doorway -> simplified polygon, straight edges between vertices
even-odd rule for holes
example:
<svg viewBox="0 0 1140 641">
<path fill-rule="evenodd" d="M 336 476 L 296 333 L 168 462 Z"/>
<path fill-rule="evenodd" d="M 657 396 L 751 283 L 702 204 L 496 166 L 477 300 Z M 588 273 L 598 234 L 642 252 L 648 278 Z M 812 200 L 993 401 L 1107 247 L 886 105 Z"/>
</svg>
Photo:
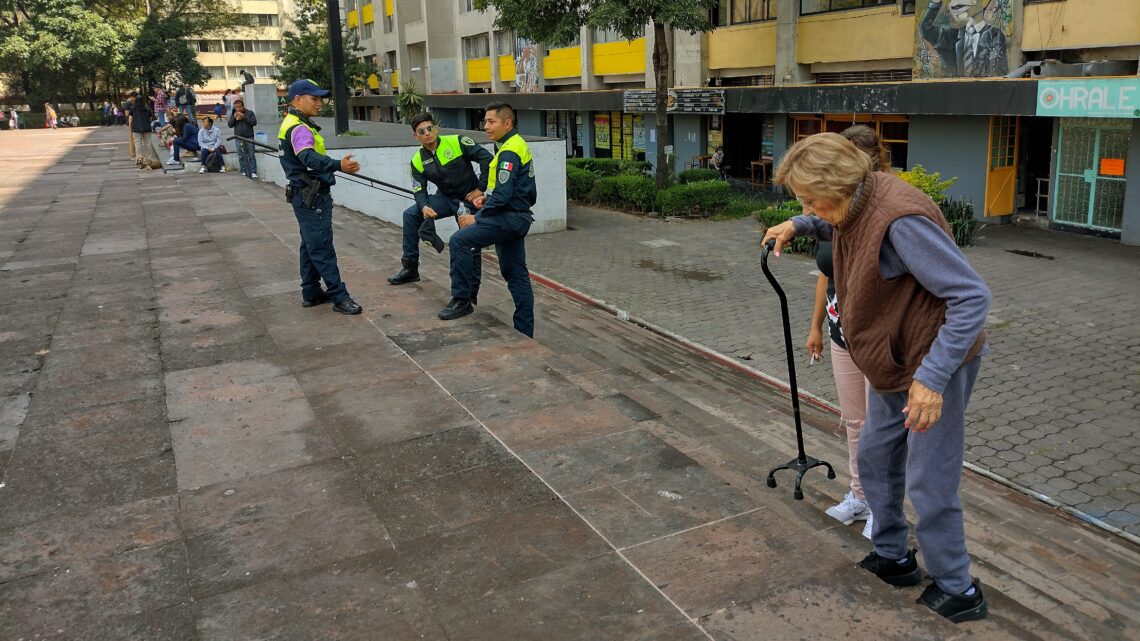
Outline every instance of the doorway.
<svg viewBox="0 0 1140 641">
<path fill-rule="evenodd" d="M 1131 123 L 1127 120 L 1066 118 L 1061 121 L 1058 143 L 1057 175 L 1055 181 L 1053 218 L 1054 222 L 1112 232 L 1120 232 L 1122 226 L 1125 188 L 1125 163 L 1131 140 Z"/>
<path fill-rule="evenodd" d="M 1014 211 L 1017 187 L 1017 167 L 1020 119 L 1015 116 L 993 116 L 990 120 L 986 190 L 983 216 L 992 217 L 1011 215 Z"/>
</svg>

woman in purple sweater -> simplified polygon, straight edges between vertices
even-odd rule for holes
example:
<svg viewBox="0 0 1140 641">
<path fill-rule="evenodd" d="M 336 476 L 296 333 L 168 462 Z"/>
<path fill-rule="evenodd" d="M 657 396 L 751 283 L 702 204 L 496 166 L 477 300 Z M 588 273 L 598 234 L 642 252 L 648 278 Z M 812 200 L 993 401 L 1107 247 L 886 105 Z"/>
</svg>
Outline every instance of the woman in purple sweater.
<svg viewBox="0 0 1140 641">
<path fill-rule="evenodd" d="M 963 464 L 965 412 L 985 349 L 984 325 L 990 302 L 990 291 L 954 243 L 940 210 L 926 195 L 892 175 L 872 172 L 870 158 L 838 133 L 814 134 L 790 147 L 777 171 L 775 181 L 792 189 L 811 216 L 800 216 L 767 230 L 763 243 L 775 238 L 775 255 L 798 234 L 833 241 L 834 280 L 839 301 L 843 301 L 843 326 L 849 352 L 870 383 L 867 412 L 859 442 L 858 466 L 866 499 L 874 515 L 872 534 L 874 549 L 860 565 L 895 587 L 917 585 L 923 580 L 913 550 L 907 550 L 908 527 L 903 509 L 904 493 L 909 495 L 917 513 L 916 534 L 932 582 L 917 600 L 954 623 L 983 618 L 989 611 L 979 583 L 970 576 L 959 490 Z"/>
</svg>

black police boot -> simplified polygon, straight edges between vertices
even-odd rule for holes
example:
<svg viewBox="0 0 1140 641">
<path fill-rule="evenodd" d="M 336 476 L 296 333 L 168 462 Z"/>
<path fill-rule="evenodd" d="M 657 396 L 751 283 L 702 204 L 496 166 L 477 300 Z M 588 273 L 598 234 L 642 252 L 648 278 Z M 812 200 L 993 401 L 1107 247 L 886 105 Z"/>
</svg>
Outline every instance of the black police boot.
<svg viewBox="0 0 1140 641">
<path fill-rule="evenodd" d="M 333 310 L 344 315 L 356 315 L 362 313 L 362 307 L 350 297 L 341 301 L 333 303 Z"/>
<path fill-rule="evenodd" d="M 412 282 L 416 282 L 420 281 L 420 276 L 418 270 L 419 260 L 402 258 L 402 269 L 394 275 L 390 276 L 387 280 L 390 285 L 400 285 Z"/>
<path fill-rule="evenodd" d="M 327 303 L 331 300 L 326 292 L 321 292 L 318 296 L 312 299 L 302 299 L 302 306 L 306 308 L 312 307 Z"/>
<path fill-rule="evenodd" d="M 915 557 L 915 550 L 910 550 L 902 563 L 882 557 L 873 551 L 859 563 L 862 568 L 874 574 L 889 585 L 900 587 L 918 585 L 922 580 L 922 574 Z"/>
<path fill-rule="evenodd" d="M 469 299 L 452 298 L 448 305 L 436 315 L 442 320 L 454 320 L 470 314 L 475 310 Z"/>
</svg>

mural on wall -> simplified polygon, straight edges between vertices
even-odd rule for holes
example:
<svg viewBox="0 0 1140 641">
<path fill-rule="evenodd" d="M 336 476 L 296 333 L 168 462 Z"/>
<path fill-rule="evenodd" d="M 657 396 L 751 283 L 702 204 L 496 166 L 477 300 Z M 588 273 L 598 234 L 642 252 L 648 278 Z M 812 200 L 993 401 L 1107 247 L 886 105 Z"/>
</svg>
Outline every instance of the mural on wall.
<svg viewBox="0 0 1140 641">
<path fill-rule="evenodd" d="M 983 77 L 1004 76 L 1009 72 L 1009 44 L 1013 31 L 1011 0 L 932 0 L 923 7 L 919 7 L 918 33 L 915 55 L 915 78 Z"/>
<path fill-rule="evenodd" d="M 516 44 L 518 55 L 516 59 L 516 76 L 515 85 L 520 93 L 536 92 L 538 85 L 538 72 L 539 56 L 537 44 L 519 37 Z"/>
</svg>

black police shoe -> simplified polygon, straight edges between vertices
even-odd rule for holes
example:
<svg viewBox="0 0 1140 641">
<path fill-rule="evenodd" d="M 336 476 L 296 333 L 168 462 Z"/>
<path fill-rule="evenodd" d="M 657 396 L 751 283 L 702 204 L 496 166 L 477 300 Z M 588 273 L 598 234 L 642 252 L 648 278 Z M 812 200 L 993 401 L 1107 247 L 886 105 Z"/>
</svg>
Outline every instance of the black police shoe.
<svg viewBox="0 0 1140 641">
<path fill-rule="evenodd" d="M 976 620 L 984 618 L 988 615 L 988 607 L 979 582 L 976 578 L 972 584 L 974 591 L 972 595 L 946 593 L 933 582 L 924 591 L 915 602 L 925 606 L 954 623 Z"/>
<path fill-rule="evenodd" d="M 452 298 L 448 305 L 436 315 L 442 320 L 454 320 L 472 313 L 474 308 L 470 300 L 466 299 Z"/>
<path fill-rule="evenodd" d="M 418 270 L 418 261 L 404 258 L 402 261 L 402 269 L 394 275 L 388 277 L 387 281 L 391 285 L 400 285 L 412 282 L 416 282 L 420 281 L 420 276 Z"/>
<path fill-rule="evenodd" d="M 333 304 L 333 310 L 339 313 L 347 315 L 356 315 L 362 313 L 362 307 L 350 297 Z"/>
<path fill-rule="evenodd" d="M 306 308 L 312 307 L 327 303 L 331 300 L 325 291 L 320 294 L 320 295 L 313 299 L 303 299 L 302 306 Z"/>
<path fill-rule="evenodd" d="M 873 551 L 859 563 L 862 568 L 876 575 L 883 581 L 893 586 L 900 587 L 918 585 L 922 580 L 922 573 L 917 563 L 914 549 L 908 551 L 904 564 L 896 560 L 883 558 Z"/>
</svg>

